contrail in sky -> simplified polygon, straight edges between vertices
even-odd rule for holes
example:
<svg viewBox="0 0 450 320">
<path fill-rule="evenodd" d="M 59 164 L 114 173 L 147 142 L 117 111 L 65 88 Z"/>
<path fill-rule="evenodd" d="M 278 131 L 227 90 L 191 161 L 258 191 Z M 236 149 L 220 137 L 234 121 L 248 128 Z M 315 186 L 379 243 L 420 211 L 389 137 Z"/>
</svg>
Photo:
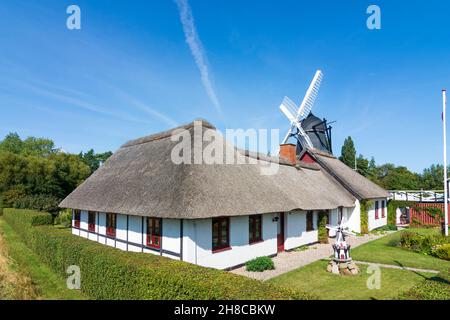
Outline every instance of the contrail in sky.
<svg viewBox="0 0 450 320">
<path fill-rule="evenodd" d="M 201 77 L 202 83 L 210 99 L 218 113 L 222 118 L 222 109 L 209 77 L 208 65 L 207 64 L 207 59 L 203 49 L 202 44 L 200 40 L 195 27 L 191 9 L 187 0 L 175 0 L 179 10 L 180 18 L 182 24 L 185 37 L 195 61 L 199 69 Z"/>
</svg>

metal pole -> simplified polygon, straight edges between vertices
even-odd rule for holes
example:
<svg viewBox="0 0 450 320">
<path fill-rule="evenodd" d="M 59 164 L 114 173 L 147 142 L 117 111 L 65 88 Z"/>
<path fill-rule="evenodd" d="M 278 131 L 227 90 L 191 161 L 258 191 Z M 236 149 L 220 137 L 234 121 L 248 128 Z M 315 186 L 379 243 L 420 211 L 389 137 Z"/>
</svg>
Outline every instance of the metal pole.
<svg viewBox="0 0 450 320">
<path fill-rule="evenodd" d="M 444 222 L 444 232 L 447 237 L 448 235 L 448 196 L 447 173 L 447 156 L 446 151 L 447 153 L 446 146 L 446 91 L 445 88 L 442 92 L 443 102 L 443 114 L 442 112 L 443 118 L 443 150 L 444 172 L 444 215 L 445 213 Z"/>
</svg>

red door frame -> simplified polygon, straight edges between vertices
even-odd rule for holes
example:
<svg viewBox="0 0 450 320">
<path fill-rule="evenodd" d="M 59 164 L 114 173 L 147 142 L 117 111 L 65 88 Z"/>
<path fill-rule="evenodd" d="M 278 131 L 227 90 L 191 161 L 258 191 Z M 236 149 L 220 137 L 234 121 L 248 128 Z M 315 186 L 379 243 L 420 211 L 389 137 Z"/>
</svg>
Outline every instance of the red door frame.
<svg viewBox="0 0 450 320">
<path fill-rule="evenodd" d="M 276 223 L 279 223 L 280 227 L 280 231 L 277 235 L 277 252 L 282 252 L 285 250 L 284 245 L 285 236 L 284 223 L 284 212 L 280 212 L 282 213 L 279 213 L 279 221 Z"/>
</svg>

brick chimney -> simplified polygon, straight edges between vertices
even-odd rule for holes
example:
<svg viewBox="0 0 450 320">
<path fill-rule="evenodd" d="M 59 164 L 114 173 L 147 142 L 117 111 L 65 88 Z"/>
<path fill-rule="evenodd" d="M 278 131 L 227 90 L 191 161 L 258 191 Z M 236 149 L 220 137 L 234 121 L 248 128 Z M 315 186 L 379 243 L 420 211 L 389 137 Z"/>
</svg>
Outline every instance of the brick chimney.
<svg viewBox="0 0 450 320">
<path fill-rule="evenodd" d="M 280 158 L 281 158 L 288 161 L 293 165 L 297 164 L 296 163 L 296 145 L 294 144 L 281 144 L 280 147 L 280 155 L 279 153 Z"/>
</svg>

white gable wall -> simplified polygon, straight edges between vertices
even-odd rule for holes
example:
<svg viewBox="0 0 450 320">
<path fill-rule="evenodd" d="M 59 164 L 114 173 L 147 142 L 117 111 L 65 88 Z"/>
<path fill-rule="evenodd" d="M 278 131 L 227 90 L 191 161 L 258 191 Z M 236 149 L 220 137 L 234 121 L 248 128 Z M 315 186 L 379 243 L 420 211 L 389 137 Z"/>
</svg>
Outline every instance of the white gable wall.
<svg viewBox="0 0 450 320">
<path fill-rule="evenodd" d="M 387 199 L 385 198 L 382 198 L 378 199 L 374 199 L 368 213 L 368 223 L 369 231 L 383 226 L 388 224 L 387 223 Z M 375 219 L 375 202 L 378 201 L 378 219 Z M 382 217 L 382 201 L 385 201 L 385 217 Z"/>
</svg>

